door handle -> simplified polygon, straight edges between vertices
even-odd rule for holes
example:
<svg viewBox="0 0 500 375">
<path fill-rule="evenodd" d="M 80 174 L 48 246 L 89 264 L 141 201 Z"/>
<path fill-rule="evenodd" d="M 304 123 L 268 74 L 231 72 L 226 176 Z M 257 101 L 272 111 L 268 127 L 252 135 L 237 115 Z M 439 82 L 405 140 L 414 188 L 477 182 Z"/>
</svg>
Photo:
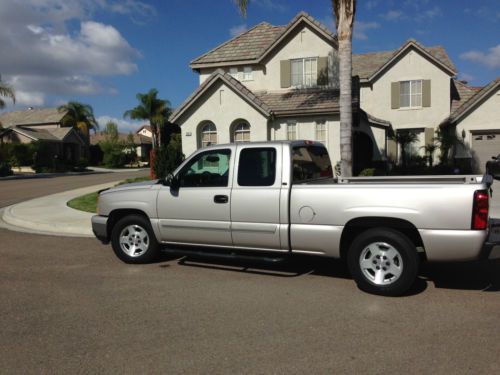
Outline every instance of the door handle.
<svg viewBox="0 0 500 375">
<path fill-rule="evenodd" d="M 229 199 L 227 195 L 215 195 L 214 198 L 214 202 L 217 203 L 222 204 L 227 203 Z"/>
</svg>

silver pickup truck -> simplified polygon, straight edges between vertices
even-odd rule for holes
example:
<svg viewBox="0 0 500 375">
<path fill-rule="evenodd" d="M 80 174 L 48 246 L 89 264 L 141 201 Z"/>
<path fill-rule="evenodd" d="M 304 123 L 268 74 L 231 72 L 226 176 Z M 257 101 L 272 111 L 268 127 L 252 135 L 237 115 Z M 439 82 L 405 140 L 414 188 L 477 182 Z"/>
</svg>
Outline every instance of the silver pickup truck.
<svg viewBox="0 0 500 375">
<path fill-rule="evenodd" d="M 297 254 L 307 254 L 346 259 L 352 276 L 362 290 L 383 295 L 399 295 L 408 290 L 416 280 L 420 261 L 452 261 L 477 259 L 481 256 L 488 233 L 489 187 L 492 181 L 491 176 L 453 176 L 334 178 L 328 152 L 322 144 L 312 141 L 243 143 L 212 146 L 198 150 L 182 163 L 173 174 L 162 180 L 120 186 L 100 192 L 97 215 L 91 219 L 95 236 L 105 243 L 111 242 L 114 251 L 119 258 L 128 263 L 142 263 L 152 261 L 162 251 L 181 251 L 186 245 L 200 247 L 207 253 L 268 258 Z"/>
</svg>

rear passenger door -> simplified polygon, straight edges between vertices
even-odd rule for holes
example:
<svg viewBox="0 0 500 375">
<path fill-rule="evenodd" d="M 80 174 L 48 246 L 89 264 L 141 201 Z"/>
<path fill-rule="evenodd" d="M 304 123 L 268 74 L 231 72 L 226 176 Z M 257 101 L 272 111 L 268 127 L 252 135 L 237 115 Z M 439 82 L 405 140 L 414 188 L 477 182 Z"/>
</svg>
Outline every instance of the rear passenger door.
<svg viewBox="0 0 500 375">
<path fill-rule="evenodd" d="M 281 250 L 280 239 L 280 202 L 281 188 L 282 150 L 280 146 L 268 147 L 246 145 L 237 147 L 235 171 L 233 178 L 233 188 L 231 192 L 231 230 L 234 247 L 274 250 Z"/>
</svg>

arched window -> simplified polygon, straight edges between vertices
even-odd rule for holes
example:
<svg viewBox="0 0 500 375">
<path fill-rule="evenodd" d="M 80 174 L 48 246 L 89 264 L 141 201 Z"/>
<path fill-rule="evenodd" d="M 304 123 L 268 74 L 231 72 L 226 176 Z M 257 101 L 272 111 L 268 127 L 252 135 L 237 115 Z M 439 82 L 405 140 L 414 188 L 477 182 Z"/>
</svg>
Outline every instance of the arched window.
<svg viewBox="0 0 500 375">
<path fill-rule="evenodd" d="M 200 133 L 201 143 L 201 147 L 206 147 L 208 146 L 217 144 L 217 130 L 216 125 L 211 122 L 208 122 L 203 125 L 202 125 Z"/>
<path fill-rule="evenodd" d="M 234 142 L 249 142 L 250 140 L 250 126 L 248 123 L 244 122 L 239 122 L 234 126 L 233 133 L 233 138 Z"/>
</svg>

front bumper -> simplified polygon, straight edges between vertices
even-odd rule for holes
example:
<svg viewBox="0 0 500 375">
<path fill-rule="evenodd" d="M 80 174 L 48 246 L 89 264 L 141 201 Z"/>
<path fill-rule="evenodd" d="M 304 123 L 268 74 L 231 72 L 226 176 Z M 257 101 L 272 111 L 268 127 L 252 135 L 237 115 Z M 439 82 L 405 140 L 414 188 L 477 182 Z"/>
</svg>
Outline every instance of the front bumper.
<svg viewBox="0 0 500 375">
<path fill-rule="evenodd" d="M 108 217 L 104 216 L 96 215 L 94 215 L 91 219 L 93 233 L 102 243 L 106 244 L 110 242 L 109 236 L 108 234 L 107 225 Z"/>
</svg>

